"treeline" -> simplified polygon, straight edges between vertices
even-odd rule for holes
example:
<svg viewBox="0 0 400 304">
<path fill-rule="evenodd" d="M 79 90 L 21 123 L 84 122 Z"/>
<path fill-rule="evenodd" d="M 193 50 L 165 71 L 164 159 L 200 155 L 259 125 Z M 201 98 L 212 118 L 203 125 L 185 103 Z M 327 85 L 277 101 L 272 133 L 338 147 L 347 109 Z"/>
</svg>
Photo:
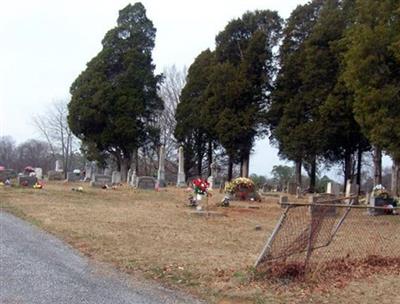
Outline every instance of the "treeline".
<svg viewBox="0 0 400 304">
<path fill-rule="evenodd" d="M 315 0 L 297 7 L 285 22 L 275 12 L 267 11 L 246 12 L 241 18 L 233 20 L 216 36 L 216 47 L 214 51 L 204 50 L 189 68 L 187 83 L 182 92 L 176 115 L 177 125 L 175 136 L 185 147 L 188 169 L 196 163 L 198 175 L 206 154 L 209 159 L 216 147 L 222 147 L 229 159 L 228 178 L 232 176 L 232 164 L 240 163 L 242 176 L 247 176 L 249 156 L 256 138 L 267 135 L 278 148 L 282 157 L 296 163 L 296 183 L 302 184 L 302 167 L 307 173 L 311 192 L 315 190 L 317 171 L 320 164 L 343 164 L 345 180 L 355 177 L 357 184 L 361 184 L 362 153 L 374 148 L 375 184 L 382 183 L 381 157 L 383 151 L 391 156 L 395 162 L 394 183 L 398 186 L 398 169 L 400 153 L 400 2 L 389 0 Z M 279 46 L 277 57 L 274 52 Z"/>
<path fill-rule="evenodd" d="M 89 63 L 72 85 L 68 119 L 71 130 L 82 142 L 86 155 L 94 159 L 114 158 L 125 179 L 128 166 L 138 166 L 139 156 L 153 150 L 157 154 L 158 148 L 173 131 L 176 143 L 184 147 L 186 176 L 209 175 L 211 163 L 217 161 L 226 166 L 226 174 L 229 180 L 235 174 L 249 176 L 249 158 L 257 138 L 267 136 L 278 149 L 281 157 L 296 163 L 296 183 L 302 184 L 302 169 L 308 174 L 310 190 L 315 190 L 317 171 L 321 165 L 343 164 L 345 180 L 353 178 L 360 184 L 363 154 L 373 148 L 375 168 L 375 184 L 381 183 L 382 174 L 381 163 L 382 152 L 389 154 L 394 160 L 394 182 L 398 188 L 400 132 L 400 18 L 400 2 L 393 0 L 314 0 L 296 8 L 287 20 L 283 20 L 276 12 L 267 10 L 247 12 L 240 18 L 230 21 L 216 37 L 216 49 L 201 52 L 190 67 L 182 91 L 173 93 L 174 107 L 170 106 L 160 94 L 160 87 L 164 79 L 164 75 L 155 75 L 152 59 L 156 30 L 141 3 L 129 5 L 120 11 L 117 26 L 107 32 L 102 42 L 104 48 Z M 171 108 L 175 113 L 175 121 L 171 120 Z M 163 118 L 167 107 L 169 115 Z"/>
<path fill-rule="evenodd" d="M 43 169 L 43 173 L 45 174 L 50 170 L 55 170 L 55 160 L 63 160 L 62 155 L 59 151 L 54 151 L 54 147 L 52 147 L 45 141 L 34 139 L 29 139 L 17 145 L 14 139 L 10 136 L 2 136 L 0 139 L 0 165 L 8 169 L 12 169 L 17 172 L 23 172 L 25 167 L 38 167 Z M 69 169 L 74 168 L 84 168 L 84 158 L 78 153 L 73 153 L 70 157 Z"/>
</svg>

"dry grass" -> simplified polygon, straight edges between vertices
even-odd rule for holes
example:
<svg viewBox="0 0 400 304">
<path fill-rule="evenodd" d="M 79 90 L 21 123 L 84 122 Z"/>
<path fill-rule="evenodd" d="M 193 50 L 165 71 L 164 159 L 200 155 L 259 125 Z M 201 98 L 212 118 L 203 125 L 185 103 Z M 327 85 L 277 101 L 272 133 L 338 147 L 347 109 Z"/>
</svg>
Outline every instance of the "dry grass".
<svg viewBox="0 0 400 304">
<path fill-rule="evenodd" d="M 187 195 L 184 190 L 170 188 L 161 192 L 135 190 L 125 187 L 114 190 L 104 190 L 91 188 L 84 184 L 84 193 L 70 191 L 74 184 L 50 183 L 42 190 L 11 188 L 0 188 L 0 202 L 2 208 L 31 221 L 46 230 L 62 238 L 86 255 L 101 261 L 112 263 L 124 271 L 158 280 L 167 284 L 180 287 L 215 303 L 255 303 L 318 302 L 335 300 L 336 303 L 374 303 L 375 295 L 385 291 L 385 299 L 393 303 L 399 300 L 398 276 L 374 276 L 377 282 L 354 282 L 344 289 L 333 290 L 330 294 L 323 293 L 305 294 L 301 286 L 290 290 L 280 289 L 276 290 L 268 289 L 251 280 L 252 274 L 251 268 L 267 237 L 274 227 L 282 209 L 276 204 L 278 198 L 269 198 L 258 205 L 261 209 L 248 209 L 249 203 L 234 203 L 232 208 L 218 208 L 213 206 L 222 198 L 220 194 L 215 194 L 209 201 L 211 209 L 226 213 L 226 217 L 200 217 L 190 214 L 191 209 L 186 207 Z M 255 230 L 256 225 L 261 225 L 261 230 Z M 380 290 L 370 289 L 371 284 Z"/>
</svg>

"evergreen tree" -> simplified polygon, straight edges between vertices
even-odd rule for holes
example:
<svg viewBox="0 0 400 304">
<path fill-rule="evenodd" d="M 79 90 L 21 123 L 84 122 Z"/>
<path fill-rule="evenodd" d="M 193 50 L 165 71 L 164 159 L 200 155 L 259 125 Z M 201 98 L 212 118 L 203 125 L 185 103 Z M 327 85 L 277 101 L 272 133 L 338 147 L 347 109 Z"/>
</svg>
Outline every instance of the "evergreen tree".
<svg viewBox="0 0 400 304">
<path fill-rule="evenodd" d="M 209 78 L 212 73 L 215 60 L 214 53 L 207 49 L 200 54 L 189 68 L 186 85 L 182 90 L 180 98 L 180 102 L 177 107 L 176 114 L 176 118 L 177 124 L 174 133 L 177 140 L 183 145 L 185 153 L 185 172 L 187 177 L 195 173 L 189 170 L 196 166 L 195 174 L 202 175 L 203 161 L 204 156 L 207 150 L 207 145 L 212 139 L 211 130 L 205 122 L 203 113 L 207 98 L 207 89 L 210 81 Z"/>
<path fill-rule="evenodd" d="M 399 55 L 400 37 L 400 0 L 383 0 L 379 1 L 369 0 L 357 0 L 357 8 L 356 21 L 354 25 L 348 32 L 346 40 L 350 47 L 345 57 L 346 67 L 344 78 L 347 84 L 355 93 L 354 112 L 357 120 L 368 138 L 375 146 L 375 184 L 382 183 L 381 156 L 381 148 L 392 156 L 396 164 L 400 161 L 400 96 L 399 92 L 400 82 L 400 59 Z"/>
<path fill-rule="evenodd" d="M 315 0 L 305 5 L 299 6 L 294 10 L 286 23 L 283 33 L 284 37 L 279 52 L 279 61 L 280 69 L 272 92 L 269 101 L 269 107 L 267 115 L 267 119 L 270 130 L 270 139 L 278 145 L 280 155 L 285 158 L 294 161 L 296 165 L 296 181 L 300 186 L 302 183 L 301 179 L 302 177 L 301 170 L 304 159 L 310 161 L 314 164 L 316 160 L 316 154 L 313 148 L 318 146 L 317 141 L 320 128 L 312 119 L 314 108 L 314 99 L 306 94 L 305 90 L 304 77 L 306 77 L 306 68 L 307 56 L 310 57 L 310 50 L 307 55 L 306 43 L 310 38 L 320 14 L 324 1 L 322 0 L 317 1 Z"/>
<path fill-rule="evenodd" d="M 156 30 L 151 21 L 147 18 L 144 6 L 140 3 L 135 4 L 127 6 L 120 11 L 116 27 L 107 32 L 102 42 L 103 47 L 99 54 L 88 63 L 86 68 L 73 83 L 70 89 L 72 97 L 69 107 L 68 122 L 73 133 L 89 147 L 100 153 L 112 155 L 120 167 L 123 179 L 125 179 L 131 161 L 132 153 L 147 142 L 148 138 L 157 136 L 158 131 L 154 126 L 154 119 L 164 106 L 157 94 L 158 85 L 161 80 L 161 76 L 155 76 L 151 52 L 154 47 L 154 43 Z"/>
<path fill-rule="evenodd" d="M 268 11 L 246 12 L 241 18 L 233 20 L 216 36 L 216 59 L 220 66 L 214 73 L 227 73 L 227 75 L 215 75 L 210 90 L 210 100 L 209 107 L 220 113 L 216 127 L 218 138 L 230 157 L 230 164 L 237 158 L 241 164 L 241 175 L 248 177 L 249 163 L 249 158 L 256 136 L 261 134 L 260 129 L 264 122 L 262 115 L 266 107 L 267 97 L 271 90 L 275 70 L 273 49 L 278 43 L 281 33 L 282 21 L 276 12 Z M 231 177 L 231 168 L 227 174 Z"/>
</svg>

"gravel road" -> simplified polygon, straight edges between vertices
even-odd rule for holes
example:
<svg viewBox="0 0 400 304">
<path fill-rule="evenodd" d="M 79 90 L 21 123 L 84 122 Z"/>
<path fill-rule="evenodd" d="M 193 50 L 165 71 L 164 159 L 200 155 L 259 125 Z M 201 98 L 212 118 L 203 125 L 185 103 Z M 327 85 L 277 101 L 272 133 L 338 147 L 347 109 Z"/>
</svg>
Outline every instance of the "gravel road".
<svg viewBox="0 0 400 304">
<path fill-rule="evenodd" d="M 7 304 L 79 304 L 94 303 L 92 304 L 159 303 L 201 303 L 201 302 L 179 292 L 166 289 L 151 282 L 143 282 L 129 276 L 119 273 L 108 266 L 93 262 L 82 256 L 72 248 L 53 236 L 40 230 L 32 225 L 5 212 L 0 212 L 0 304 Z"/>
</svg>

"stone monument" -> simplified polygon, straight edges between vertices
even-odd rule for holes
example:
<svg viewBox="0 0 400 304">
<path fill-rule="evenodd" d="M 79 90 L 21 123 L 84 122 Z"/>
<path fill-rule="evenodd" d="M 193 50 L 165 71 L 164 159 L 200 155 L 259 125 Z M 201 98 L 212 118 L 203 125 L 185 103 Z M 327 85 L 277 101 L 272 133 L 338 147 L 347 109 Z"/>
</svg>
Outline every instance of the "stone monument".
<svg viewBox="0 0 400 304">
<path fill-rule="evenodd" d="M 57 172 L 61 172 L 63 171 L 62 164 L 60 160 L 56 160 L 55 167 L 55 171 Z"/>
<path fill-rule="evenodd" d="M 142 177 L 137 177 L 137 187 L 138 189 L 153 190 L 155 189 L 156 183 L 158 180 L 156 181 L 153 177 L 145 176 L 140 176 Z"/>
<path fill-rule="evenodd" d="M 111 184 L 111 176 L 107 175 L 95 174 L 92 176 L 92 180 L 90 184 L 93 187 L 97 187 L 110 186 Z"/>
<path fill-rule="evenodd" d="M 137 187 L 137 179 L 136 170 L 133 170 L 131 176 L 130 182 L 130 186 L 135 187 Z"/>
<path fill-rule="evenodd" d="M 165 147 L 163 146 L 160 147 L 159 166 L 157 178 L 157 181 L 158 187 L 166 187 L 165 178 Z"/>
<path fill-rule="evenodd" d="M 112 184 L 120 184 L 121 182 L 121 173 L 118 171 L 113 171 L 112 174 Z"/>
<path fill-rule="evenodd" d="M 179 187 L 186 187 L 186 179 L 184 171 L 184 155 L 183 148 L 182 145 L 179 149 L 178 169 L 177 184 L 176 186 Z"/>
<path fill-rule="evenodd" d="M 35 176 L 39 179 L 43 179 L 43 172 L 42 168 L 34 168 L 35 174 Z"/>
<path fill-rule="evenodd" d="M 127 173 L 127 184 L 129 185 L 131 184 L 131 180 L 133 171 L 130 167 Z"/>
</svg>

